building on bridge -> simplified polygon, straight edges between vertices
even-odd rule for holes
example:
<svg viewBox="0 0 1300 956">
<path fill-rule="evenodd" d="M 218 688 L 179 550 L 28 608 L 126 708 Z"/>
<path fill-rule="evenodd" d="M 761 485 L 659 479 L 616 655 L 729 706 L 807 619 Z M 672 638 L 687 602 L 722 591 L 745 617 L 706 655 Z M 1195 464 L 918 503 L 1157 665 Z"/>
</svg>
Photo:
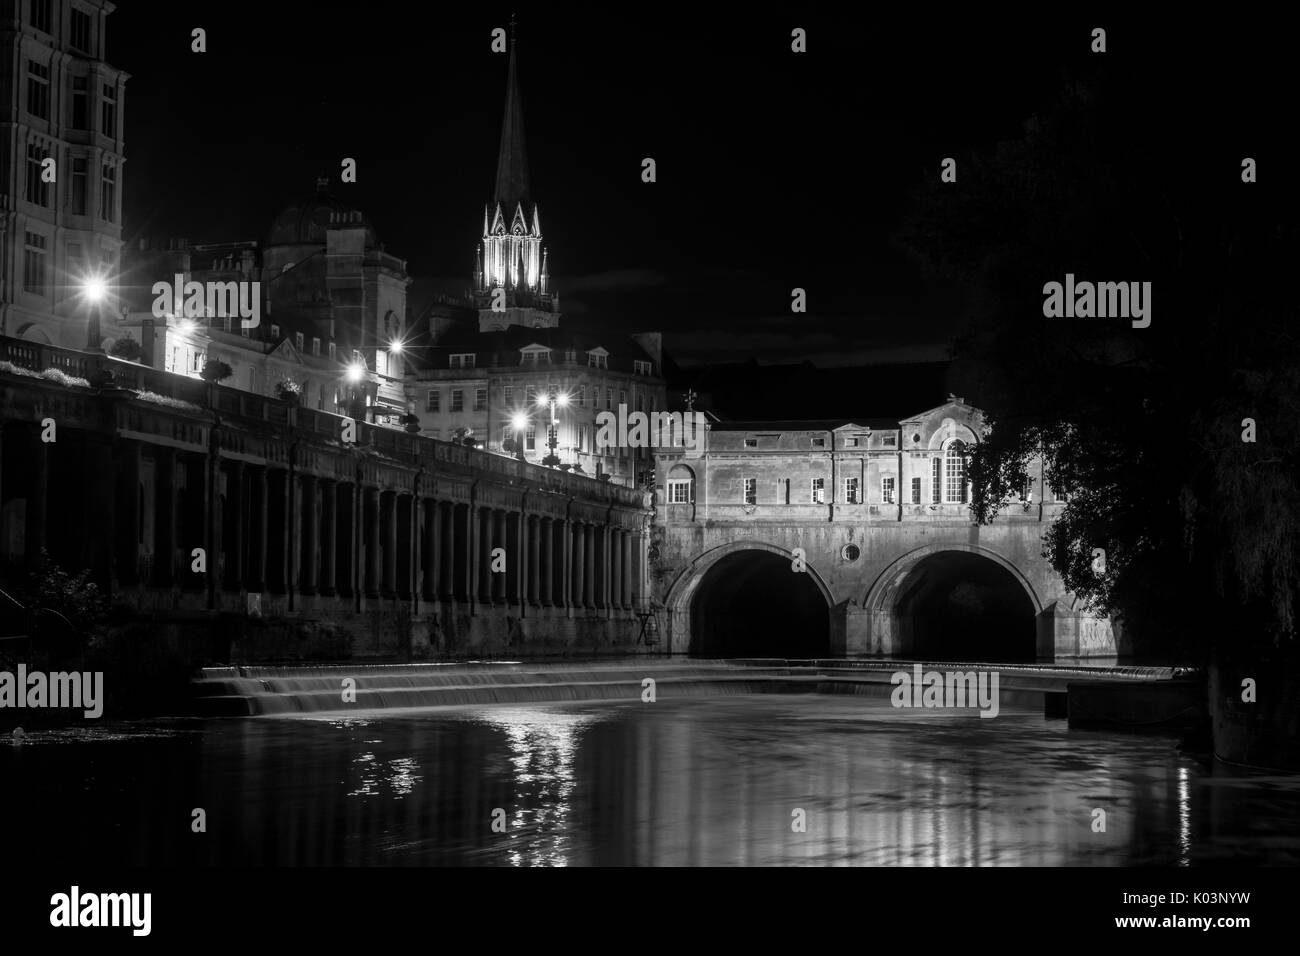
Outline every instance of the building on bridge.
<svg viewBox="0 0 1300 956">
<path fill-rule="evenodd" d="M 976 525 L 971 517 L 967 457 L 985 433 L 982 413 L 954 395 L 944 404 L 901 421 L 710 422 L 702 450 L 689 458 L 684 448 L 661 449 L 656 456 L 656 521 L 651 559 L 652 593 L 662 606 L 672 651 L 734 656 L 885 656 L 935 659 L 1048 660 L 1113 657 L 1118 653 L 1110 624 L 1079 606 L 1041 553 L 1042 533 L 1063 507 L 1044 480 L 1042 462 L 1032 464 L 1030 486 L 989 525 Z"/>
<path fill-rule="evenodd" d="M 88 312 L 81 285 L 92 274 L 109 279 L 108 300 L 112 302 L 120 252 L 125 85 L 129 75 L 106 62 L 107 22 L 115 4 L 102 0 L 10 0 L 0 5 L 0 74 L 6 78 L 2 176 L 3 208 L 0 219 L 0 334 L 37 342 L 84 349 L 88 342 Z"/>
<path fill-rule="evenodd" d="M 456 321 L 427 321 L 415 330 L 411 375 L 407 382 L 411 409 L 419 417 L 421 433 L 440 438 L 469 434 L 487 450 L 503 452 L 517 441 L 526 460 L 539 462 L 554 453 L 564 467 L 631 486 L 653 465 L 646 449 L 596 446 L 596 415 L 605 410 L 653 411 L 667 407 L 661 337 L 654 333 L 628 335 L 607 329 L 562 327 L 558 296 L 552 288 L 539 208 L 530 188 L 515 40 L 512 35 L 505 102 L 493 198 L 484 211 L 471 295 L 473 306 Z M 553 393 L 560 399 L 552 419 L 548 398 Z"/>
</svg>

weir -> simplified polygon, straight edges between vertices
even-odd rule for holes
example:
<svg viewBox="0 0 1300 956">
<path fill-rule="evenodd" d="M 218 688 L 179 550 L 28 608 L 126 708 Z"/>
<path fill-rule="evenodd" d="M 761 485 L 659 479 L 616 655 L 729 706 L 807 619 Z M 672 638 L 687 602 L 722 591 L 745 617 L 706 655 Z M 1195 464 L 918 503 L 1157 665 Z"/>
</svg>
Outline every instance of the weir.
<svg viewBox="0 0 1300 956">
<path fill-rule="evenodd" d="M 775 694 L 849 694 L 889 701 L 893 674 L 918 666 L 941 673 L 980 671 L 999 673 L 1002 705 L 1055 717 L 1087 718 L 1097 723 L 1138 724 L 1161 730 L 1190 725 L 1183 712 L 1203 695 L 1197 672 L 1171 667 L 1103 667 L 887 661 L 781 660 L 656 661 L 631 659 L 553 664 L 517 662 L 482 662 L 372 666 L 206 668 L 194 686 L 200 713 L 209 716 L 275 716 L 341 714 L 479 705 L 574 701 L 644 702 L 648 707 L 646 678 L 652 679 L 655 698 Z M 1070 708 L 1071 698 L 1087 702 L 1077 716 Z M 1112 702 L 1099 710 L 1097 700 Z"/>
</svg>

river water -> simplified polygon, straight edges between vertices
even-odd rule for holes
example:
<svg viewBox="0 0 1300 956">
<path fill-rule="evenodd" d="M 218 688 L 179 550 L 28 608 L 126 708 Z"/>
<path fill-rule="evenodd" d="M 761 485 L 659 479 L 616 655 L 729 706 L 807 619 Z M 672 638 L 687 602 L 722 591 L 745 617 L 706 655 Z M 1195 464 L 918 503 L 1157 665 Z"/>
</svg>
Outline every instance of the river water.
<svg viewBox="0 0 1300 956">
<path fill-rule="evenodd" d="M 1087 865 L 1300 863 L 1300 779 L 1207 765 L 1179 751 L 1176 738 L 1071 730 L 1034 712 L 1005 709 L 995 720 L 942 712 L 893 710 L 885 700 L 813 695 L 751 695 L 667 700 L 504 705 L 333 715 L 147 723 L 30 734 L 21 745 L 0 744 L 0 811 L 8 824 L 8 851 L 107 865 Z M 199 809 L 207 832 L 194 832 Z"/>
</svg>

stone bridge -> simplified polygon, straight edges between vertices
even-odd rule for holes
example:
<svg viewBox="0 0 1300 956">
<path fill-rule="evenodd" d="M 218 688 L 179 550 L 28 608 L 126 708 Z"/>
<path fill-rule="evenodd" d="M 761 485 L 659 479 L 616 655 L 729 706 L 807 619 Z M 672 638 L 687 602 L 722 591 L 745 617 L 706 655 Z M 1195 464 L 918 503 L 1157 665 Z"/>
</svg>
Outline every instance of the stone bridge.
<svg viewBox="0 0 1300 956">
<path fill-rule="evenodd" d="M 1041 463 L 1035 463 L 1029 487 L 988 526 L 972 521 L 964 460 L 985 430 L 980 411 L 953 397 L 946 404 L 903 421 L 711 422 L 702 450 L 690 458 L 684 448 L 662 450 L 657 459 L 654 537 L 650 553 L 652 595 L 662 612 L 668 650 L 730 656 L 872 656 L 940 660 L 1062 661 L 1087 659 L 1106 664 L 1121 652 L 1109 621 L 1083 609 L 1042 555 L 1042 534 L 1063 506 L 1045 483 Z"/>
</svg>

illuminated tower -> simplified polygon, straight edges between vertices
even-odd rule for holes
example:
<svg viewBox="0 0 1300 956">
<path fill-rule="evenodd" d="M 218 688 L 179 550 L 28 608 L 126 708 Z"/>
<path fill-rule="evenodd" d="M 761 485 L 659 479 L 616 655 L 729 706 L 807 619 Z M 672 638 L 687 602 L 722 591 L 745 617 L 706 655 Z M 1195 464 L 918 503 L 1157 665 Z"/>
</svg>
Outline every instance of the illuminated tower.
<svg viewBox="0 0 1300 956">
<path fill-rule="evenodd" d="M 517 325 L 532 327 L 552 327 L 558 325 L 558 298 L 550 291 L 547 256 L 544 248 L 538 206 L 531 200 L 520 89 L 518 82 L 514 23 L 512 19 L 506 96 L 493 201 L 484 207 L 482 240 L 476 256 L 475 285 L 482 332 Z"/>
</svg>

